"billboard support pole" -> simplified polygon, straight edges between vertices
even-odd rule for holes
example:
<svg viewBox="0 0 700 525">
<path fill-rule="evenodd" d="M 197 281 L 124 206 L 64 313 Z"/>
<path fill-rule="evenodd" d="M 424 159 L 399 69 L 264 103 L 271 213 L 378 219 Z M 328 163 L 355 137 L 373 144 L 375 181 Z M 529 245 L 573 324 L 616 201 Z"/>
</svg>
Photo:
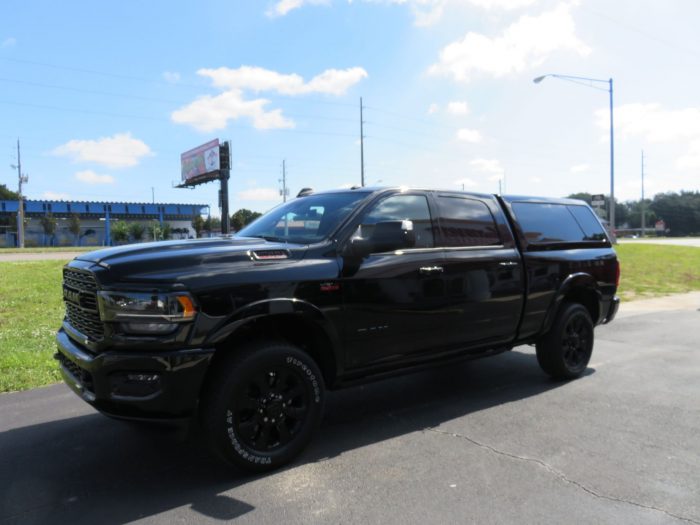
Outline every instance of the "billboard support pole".
<svg viewBox="0 0 700 525">
<path fill-rule="evenodd" d="M 228 182 L 230 175 L 230 161 L 220 168 L 220 180 L 221 210 L 222 214 L 221 221 L 221 233 L 226 234 L 230 233 L 229 199 L 228 192 Z M 223 146 L 226 152 L 230 156 L 230 144 L 227 140 Z"/>
</svg>

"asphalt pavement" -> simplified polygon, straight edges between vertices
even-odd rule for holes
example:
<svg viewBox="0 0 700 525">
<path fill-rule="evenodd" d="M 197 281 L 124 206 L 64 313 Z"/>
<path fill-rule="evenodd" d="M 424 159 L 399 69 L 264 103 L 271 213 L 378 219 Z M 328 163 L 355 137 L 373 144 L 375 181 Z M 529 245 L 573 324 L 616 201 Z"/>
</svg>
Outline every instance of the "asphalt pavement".
<svg viewBox="0 0 700 525">
<path fill-rule="evenodd" d="M 697 303 L 678 311 L 635 311 L 596 331 L 597 341 L 592 362 L 584 378 L 569 382 L 553 382 L 540 371 L 530 346 L 492 358 L 434 369 L 331 394 L 320 434 L 297 462 L 278 472 L 252 477 L 232 471 L 210 458 L 197 433 L 141 426 L 109 419 L 94 411 L 61 385 L 0 396 L 0 524 L 67 523 L 212 523 L 233 520 L 237 523 L 380 523 L 384 524 L 443 523 L 531 523 L 700 524 L 700 354 L 696 345 L 700 316 Z"/>
</svg>

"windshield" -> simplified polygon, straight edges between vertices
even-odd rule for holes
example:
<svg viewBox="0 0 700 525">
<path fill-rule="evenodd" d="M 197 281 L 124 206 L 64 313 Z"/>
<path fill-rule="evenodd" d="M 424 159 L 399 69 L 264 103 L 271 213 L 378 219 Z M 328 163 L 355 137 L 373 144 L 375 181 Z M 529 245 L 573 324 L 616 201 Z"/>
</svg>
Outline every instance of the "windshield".
<svg viewBox="0 0 700 525">
<path fill-rule="evenodd" d="M 237 233 L 237 237 L 257 237 L 272 241 L 306 244 L 318 242 L 327 237 L 351 212 L 367 194 L 363 192 L 345 192 L 314 195 L 307 196 L 295 199 L 273 209 Z"/>
</svg>

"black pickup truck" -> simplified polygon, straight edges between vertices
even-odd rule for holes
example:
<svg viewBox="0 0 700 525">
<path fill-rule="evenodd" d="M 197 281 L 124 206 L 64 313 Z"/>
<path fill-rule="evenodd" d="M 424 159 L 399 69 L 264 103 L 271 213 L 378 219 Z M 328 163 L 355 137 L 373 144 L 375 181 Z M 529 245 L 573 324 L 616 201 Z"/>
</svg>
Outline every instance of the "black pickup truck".
<svg viewBox="0 0 700 525">
<path fill-rule="evenodd" d="M 132 419 L 199 419 L 214 451 L 229 463 L 254 471 L 273 469 L 293 459 L 309 442 L 321 419 L 326 390 L 344 387 L 451 360 L 493 355 L 523 344 L 536 344 L 537 358 L 544 372 L 559 379 L 577 378 L 585 371 L 592 352 L 595 325 L 613 320 L 618 308 L 619 263 L 607 235 L 591 209 L 582 201 L 531 197 L 506 197 L 458 192 L 393 188 L 357 188 L 306 194 L 273 209 L 233 237 L 128 245 L 82 254 L 65 266 L 62 285 L 67 314 L 57 336 L 57 358 L 65 382 L 83 399 L 108 416 Z"/>
</svg>

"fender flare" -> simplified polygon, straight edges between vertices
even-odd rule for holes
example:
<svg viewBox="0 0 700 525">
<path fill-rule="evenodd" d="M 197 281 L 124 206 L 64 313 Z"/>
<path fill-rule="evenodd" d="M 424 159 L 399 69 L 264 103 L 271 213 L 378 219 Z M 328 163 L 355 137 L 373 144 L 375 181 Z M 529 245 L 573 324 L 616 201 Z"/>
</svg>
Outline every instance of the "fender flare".
<svg viewBox="0 0 700 525">
<path fill-rule="evenodd" d="M 261 300 L 248 304 L 237 310 L 210 333 L 207 339 L 213 344 L 221 343 L 244 327 L 260 319 L 273 318 L 277 316 L 285 316 L 296 315 L 313 324 L 320 329 L 330 342 L 332 347 L 328 350 L 332 353 L 335 364 L 334 374 L 339 374 L 342 363 L 341 345 L 340 338 L 333 324 L 318 307 L 306 301 L 292 298 L 275 298 Z"/>
<path fill-rule="evenodd" d="M 552 325 L 559 309 L 564 299 L 568 293 L 575 289 L 583 289 L 590 293 L 594 294 L 600 312 L 601 300 L 602 302 L 601 293 L 593 276 L 584 272 L 577 272 L 566 277 L 559 287 L 547 311 L 542 329 L 542 333 L 548 332 Z M 593 319 L 594 325 L 597 320 Z"/>
</svg>

